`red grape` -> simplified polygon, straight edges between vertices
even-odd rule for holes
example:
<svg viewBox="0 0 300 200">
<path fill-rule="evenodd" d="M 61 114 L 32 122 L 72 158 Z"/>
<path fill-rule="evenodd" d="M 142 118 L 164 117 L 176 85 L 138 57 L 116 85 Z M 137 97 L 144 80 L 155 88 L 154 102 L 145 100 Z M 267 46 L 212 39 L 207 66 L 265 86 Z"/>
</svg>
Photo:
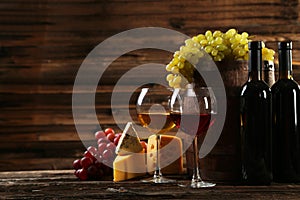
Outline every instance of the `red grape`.
<svg viewBox="0 0 300 200">
<path fill-rule="evenodd" d="M 117 146 L 119 142 L 121 135 L 122 134 L 116 134 L 114 140 L 114 144 Z"/>
<path fill-rule="evenodd" d="M 110 142 L 106 137 L 104 138 L 100 138 L 97 142 L 98 144 L 102 143 L 106 143 L 106 144 Z"/>
<path fill-rule="evenodd" d="M 106 128 L 104 132 L 105 132 L 106 136 L 107 135 L 110 133 L 111 133 L 115 134 L 114 130 L 111 128 Z"/>
<path fill-rule="evenodd" d="M 91 178 L 97 178 L 98 172 L 98 168 L 94 165 L 90 165 L 92 166 L 89 166 L 87 170 L 88 174 L 88 177 Z"/>
<path fill-rule="evenodd" d="M 112 142 L 114 141 L 115 135 L 114 133 L 110 133 L 107 135 L 107 139 Z"/>
<path fill-rule="evenodd" d="M 88 173 L 86 169 L 79 169 L 77 173 L 78 173 L 78 178 L 79 176 L 80 180 L 87 180 L 88 178 Z"/>
<path fill-rule="evenodd" d="M 97 148 L 92 146 L 90 146 L 86 149 L 93 155 L 96 155 L 97 151 Z"/>
<path fill-rule="evenodd" d="M 114 143 L 110 143 L 106 145 L 106 149 L 108 150 L 112 150 L 110 151 L 115 152 L 116 147 Z"/>
<path fill-rule="evenodd" d="M 79 170 L 75 170 L 74 173 L 75 176 L 79 178 Z"/>
<path fill-rule="evenodd" d="M 114 157 L 114 153 L 110 150 L 104 150 L 103 154 L 102 155 L 104 160 L 110 160 Z"/>
<path fill-rule="evenodd" d="M 81 164 L 82 168 L 87 169 L 93 162 L 93 160 L 92 159 L 87 157 L 83 157 L 81 160 Z"/>
<path fill-rule="evenodd" d="M 101 169 L 103 167 L 103 163 L 101 161 L 97 160 L 96 160 L 94 164 L 97 168 Z"/>
<path fill-rule="evenodd" d="M 93 163 L 96 159 L 95 156 L 90 153 L 92 152 L 88 151 L 85 151 L 84 153 L 84 157 L 86 157 L 92 159 Z"/>
<path fill-rule="evenodd" d="M 81 160 L 80 159 L 76 159 L 75 161 L 74 159 L 73 166 L 75 170 L 77 170 L 83 167 L 81 165 Z"/>
<path fill-rule="evenodd" d="M 100 143 L 98 146 L 98 152 L 102 155 L 104 151 L 105 149 L 106 151 L 106 148 L 107 144 L 105 143 Z"/>
<path fill-rule="evenodd" d="M 106 137 L 106 135 L 104 131 L 98 131 L 95 133 L 95 137 L 97 140 L 101 138 Z"/>
<path fill-rule="evenodd" d="M 87 151 L 85 151 L 83 155 L 84 157 L 91 158 L 91 160 L 93 156 L 91 152 Z"/>
</svg>

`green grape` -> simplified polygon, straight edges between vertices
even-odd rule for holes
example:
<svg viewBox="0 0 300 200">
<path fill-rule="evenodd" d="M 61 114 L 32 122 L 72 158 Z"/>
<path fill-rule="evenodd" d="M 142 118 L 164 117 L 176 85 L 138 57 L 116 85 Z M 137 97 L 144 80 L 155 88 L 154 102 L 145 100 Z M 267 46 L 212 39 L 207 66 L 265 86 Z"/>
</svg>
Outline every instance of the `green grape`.
<svg viewBox="0 0 300 200">
<path fill-rule="evenodd" d="M 185 61 L 184 57 L 180 55 L 181 56 L 178 56 L 179 61 L 183 63 L 184 61 L 185 63 Z"/>
<path fill-rule="evenodd" d="M 249 34 L 246 32 L 244 32 L 241 34 L 242 38 L 248 38 Z"/>
<path fill-rule="evenodd" d="M 237 48 L 233 49 L 233 53 L 235 56 L 239 56 L 239 51 L 243 50 L 239 47 L 235 47 Z"/>
<path fill-rule="evenodd" d="M 207 42 L 213 41 L 214 38 L 212 36 L 208 36 L 205 38 L 209 41 Z"/>
<path fill-rule="evenodd" d="M 223 43 L 223 39 L 220 37 L 216 37 L 216 39 L 214 40 L 216 44 L 217 45 L 221 45 Z"/>
<path fill-rule="evenodd" d="M 240 44 L 244 45 L 247 44 L 248 44 L 248 40 L 249 39 L 245 38 L 242 37 L 240 41 Z M 249 45 L 247 45 L 247 46 L 248 46 Z"/>
<path fill-rule="evenodd" d="M 174 84 L 180 84 L 181 82 L 181 77 L 180 76 L 176 76 L 176 78 L 175 76 L 173 80 Z"/>
<path fill-rule="evenodd" d="M 214 31 L 213 36 L 213 37 L 217 38 L 218 37 L 222 37 L 223 33 L 222 35 L 222 32 L 217 30 L 218 31 Z"/>
<path fill-rule="evenodd" d="M 233 43 L 230 45 L 231 49 L 234 49 L 238 47 L 239 45 L 240 44 L 236 42 L 234 43 Z"/>
<path fill-rule="evenodd" d="M 234 37 L 237 42 L 241 42 L 240 41 L 242 38 L 243 37 L 239 34 L 236 34 L 235 37 Z"/>
<path fill-rule="evenodd" d="M 181 54 L 180 53 L 179 51 L 175 51 L 173 55 L 174 58 L 179 58 L 177 57 Z"/>
<path fill-rule="evenodd" d="M 172 81 L 174 79 L 174 75 L 172 74 L 168 74 L 166 78 L 167 81 Z"/>
<path fill-rule="evenodd" d="M 173 81 L 168 81 L 169 85 L 169 86 L 174 88 L 174 84 L 175 85 Z"/>
<path fill-rule="evenodd" d="M 173 66 L 172 67 L 169 63 L 167 66 L 166 64 L 166 71 L 169 71 L 170 72 Z"/>
<path fill-rule="evenodd" d="M 216 49 L 219 51 L 223 51 L 227 49 L 227 46 L 223 44 L 220 44 L 216 46 Z"/>
<path fill-rule="evenodd" d="M 196 36 L 199 41 L 205 40 L 206 39 L 205 35 L 201 34 L 200 34 Z"/>
<path fill-rule="evenodd" d="M 268 49 L 266 48 L 262 48 L 262 55 L 265 55 L 269 53 Z"/>
<path fill-rule="evenodd" d="M 225 38 L 227 39 L 231 38 L 235 35 L 237 31 L 234 29 L 229 29 L 225 34 Z"/>
<path fill-rule="evenodd" d="M 178 74 L 179 72 L 179 68 L 174 66 L 173 68 L 172 66 L 171 72 L 175 74 Z"/>
<path fill-rule="evenodd" d="M 203 46 L 207 45 L 208 43 L 209 42 L 205 39 L 204 39 L 200 41 L 200 45 Z"/>
<path fill-rule="evenodd" d="M 212 37 L 213 36 L 211 31 L 209 30 L 208 29 L 205 33 L 205 36 L 208 37 Z"/>
<path fill-rule="evenodd" d="M 174 57 L 170 63 L 171 66 L 173 66 L 177 65 L 179 61 L 178 57 Z"/>
<path fill-rule="evenodd" d="M 238 52 L 238 56 L 243 57 L 246 53 L 246 51 L 244 49 L 240 48 Z"/>
<path fill-rule="evenodd" d="M 217 55 L 215 56 L 214 57 L 214 61 L 217 61 L 218 62 L 222 60 L 221 56 Z"/>
<path fill-rule="evenodd" d="M 213 49 L 213 47 L 211 46 L 207 46 L 204 48 L 205 52 L 210 53 L 211 53 L 211 52 Z"/>
<path fill-rule="evenodd" d="M 193 38 L 192 36 L 192 40 L 196 43 L 199 43 L 201 41 L 197 38 L 199 37 L 194 36 Z"/>
<path fill-rule="evenodd" d="M 194 45 L 194 41 L 192 39 L 188 39 L 185 41 L 185 45 L 189 47 L 192 47 Z"/>
<path fill-rule="evenodd" d="M 213 56 L 216 56 L 218 54 L 218 50 L 217 50 L 213 48 L 211 52 L 212 57 Z"/>
<path fill-rule="evenodd" d="M 181 62 L 177 64 L 177 66 L 179 69 L 183 69 L 184 67 L 184 63 Z"/>
<path fill-rule="evenodd" d="M 208 45 L 215 47 L 217 44 L 216 45 L 215 40 L 212 40 L 208 42 Z"/>
<path fill-rule="evenodd" d="M 238 43 L 238 41 L 236 41 L 235 37 L 231 37 L 229 40 L 229 41 L 231 44 L 236 43 Z"/>
</svg>

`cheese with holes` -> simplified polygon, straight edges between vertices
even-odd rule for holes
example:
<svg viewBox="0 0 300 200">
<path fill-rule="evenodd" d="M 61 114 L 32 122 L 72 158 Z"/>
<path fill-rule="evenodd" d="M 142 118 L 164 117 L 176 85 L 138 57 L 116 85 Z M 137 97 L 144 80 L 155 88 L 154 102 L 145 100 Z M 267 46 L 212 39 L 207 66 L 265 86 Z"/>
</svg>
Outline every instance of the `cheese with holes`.
<svg viewBox="0 0 300 200">
<path fill-rule="evenodd" d="M 113 171 L 114 181 L 117 182 L 134 178 L 146 175 L 147 168 L 146 167 L 146 161 L 145 156 L 146 158 L 144 151 L 143 151 L 139 153 L 134 153 L 126 155 L 117 155 L 117 156 L 113 163 Z"/>
<path fill-rule="evenodd" d="M 183 160 L 182 143 L 181 139 L 175 136 L 167 135 L 160 135 L 159 156 L 159 160 L 161 168 L 162 173 L 165 174 L 178 174 L 183 173 Z M 156 135 L 152 135 L 148 138 L 147 153 L 147 168 L 148 172 L 152 172 L 155 170 L 156 162 L 156 151 L 157 137 Z"/>
<path fill-rule="evenodd" d="M 133 126 L 132 122 L 128 122 L 124 130 L 116 148 L 116 154 L 121 155 L 125 155 L 133 153 L 138 153 L 142 151 L 143 149 L 143 148 L 137 135 L 137 133 Z"/>
</svg>

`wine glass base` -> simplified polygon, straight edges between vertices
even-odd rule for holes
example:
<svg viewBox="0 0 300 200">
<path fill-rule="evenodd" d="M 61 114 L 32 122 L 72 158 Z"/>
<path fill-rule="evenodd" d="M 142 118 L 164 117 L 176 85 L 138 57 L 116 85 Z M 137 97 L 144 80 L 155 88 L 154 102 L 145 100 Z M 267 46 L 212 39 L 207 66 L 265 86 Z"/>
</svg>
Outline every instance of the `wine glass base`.
<svg viewBox="0 0 300 200">
<path fill-rule="evenodd" d="M 212 183 L 201 181 L 197 182 L 193 182 L 190 184 L 180 184 L 177 186 L 183 187 L 195 188 L 193 189 L 201 188 L 210 188 L 215 186 L 217 184 L 213 183 Z"/>
<path fill-rule="evenodd" d="M 177 180 L 170 179 L 163 177 L 152 177 L 152 178 L 141 180 L 142 182 L 147 183 L 163 184 L 166 183 L 175 183 L 176 181 Z"/>
<path fill-rule="evenodd" d="M 190 186 L 192 188 L 206 188 L 213 187 L 217 184 L 208 182 L 202 181 L 198 181 L 200 182 L 196 181 L 194 182 L 192 182 Z"/>
</svg>

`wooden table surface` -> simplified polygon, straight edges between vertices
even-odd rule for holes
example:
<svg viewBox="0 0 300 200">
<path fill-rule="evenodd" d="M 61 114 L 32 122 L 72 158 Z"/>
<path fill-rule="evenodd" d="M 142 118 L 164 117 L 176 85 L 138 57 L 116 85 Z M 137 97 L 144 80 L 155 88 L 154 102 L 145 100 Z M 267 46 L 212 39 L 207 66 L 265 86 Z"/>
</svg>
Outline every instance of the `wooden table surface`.
<svg viewBox="0 0 300 200">
<path fill-rule="evenodd" d="M 128 181 L 117 183 L 110 181 L 79 181 L 73 174 L 73 170 L 54 170 L 52 171 L 30 171 L 8 172 L 0 172 L 0 199 L 265 199 L 300 199 L 300 184 L 273 184 L 270 186 L 235 186 L 218 183 L 216 187 L 208 189 L 192 189 L 179 186 L 178 183 L 172 184 L 161 184 L 157 185 L 146 183 L 142 183 L 138 181 Z M 188 183 L 189 181 L 182 180 L 180 183 Z"/>
</svg>

